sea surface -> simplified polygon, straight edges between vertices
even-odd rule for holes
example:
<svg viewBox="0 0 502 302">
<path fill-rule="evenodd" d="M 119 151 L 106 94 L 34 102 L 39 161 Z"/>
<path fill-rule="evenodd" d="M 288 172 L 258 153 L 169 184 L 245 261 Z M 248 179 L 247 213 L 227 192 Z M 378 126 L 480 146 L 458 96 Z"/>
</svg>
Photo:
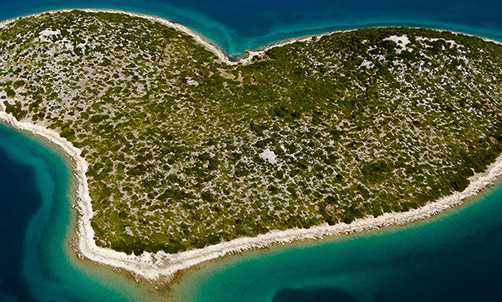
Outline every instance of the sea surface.
<svg viewBox="0 0 502 302">
<path fill-rule="evenodd" d="M 69 164 L 60 153 L 41 142 L 0 124 L 0 302 L 29 301 L 51 302 L 74 301 L 142 301 L 138 295 L 145 294 L 138 289 L 132 291 L 129 282 L 125 277 L 92 265 L 86 265 L 77 259 L 70 249 L 70 241 L 76 219 L 75 214 L 71 209 L 70 197 L 71 174 Z"/>
<path fill-rule="evenodd" d="M 0 0 L 0 20 L 51 10 L 66 8 L 102 8 L 123 10 L 159 16 L 182 24 L 200 33 L 218 45 L 228 54 L 233 57 L 243 56 L 246 49 L 256 49 L 286 39 L 338 30 L 378 26 L 417 26 L 457 31 L 502 41 L 502 1 L 494 0 L 417 0 L 413 1 L 393 0 L 228 0 L 51 0 Z"/>
<path fill-rule="evenodd" d="M 393 227 L 389 229 L 333 239 L 323 242 L 299 243 L 289 246 L 254 252 L 205 265 L 201 270 L 191 273 L 175 289 L 175 295 L 178 301 L 194 301 L 215 302 L 220 301 L 315 302 L 341 302 L 462 301 L 502 301 L 501 276 L 502 262 L 502 185 L 499 181 L 495 187 L 465 205 L 429 220 L 402 227 Z"/>
<path fill-rule="evenodd" d="M 501 281 L 502 256 L 502 185 L 498 184 L 475 200 L 436 218 L 407 226 L 322 241 L 296 244 L 248 253 L 203 265 L 201 270 L 186 274 L 174 288 L 174 298 L 180 301 L 317 301 L 502 301 Z M 70 165 L 58 151 L 26 135 L 0 125 L 0 301 L 147 301 L 154 298 L 153 293 L 137 286 L 125 276 L 78 260 L 71 250 L 70 242 L 76 217 L 71 208 L 71 178 Z M 233 57 L 243 56 L 246 49 L 256 49 L 285 39 L 336 30 L 375 26 L 416 26 L 453 30 L 502 41 L 502 2 L 493 0 L 465 1 L 395 1 L 355 0 L 293 1 L 233 0 L 210 1 L 192 0 L 104 1 L 22 0 L 12 1 L 0 0 L 0 21 L 24 15 L 62 8 L 112 8 L 154 15 L 182 23 L 207 37 Z"/>
</svg>

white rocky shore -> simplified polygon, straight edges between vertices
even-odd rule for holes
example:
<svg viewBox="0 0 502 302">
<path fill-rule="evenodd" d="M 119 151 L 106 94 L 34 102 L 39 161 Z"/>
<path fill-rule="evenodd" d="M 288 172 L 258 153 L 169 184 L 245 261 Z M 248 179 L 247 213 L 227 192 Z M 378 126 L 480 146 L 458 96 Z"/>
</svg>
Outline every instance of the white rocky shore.
<svg viewBox="0 0 502 302">
<path fill-rule="evenodd" d="M 182 32 L 194 38 L 199 43 L 215 54 L 219 60 L 229 65 L 248 64 L 252 62 L 253 58 L 260 56 L 270 49 L 275 47 L 279 47 L 297 42 L 307 41 L 314 37 L 319 38 L 339 32 L 349 32 L 357 29 L 326 32 L 322 34 L 312 35 L 290 39 L 273 44 L 258 50 L 246 50 L 246 56 L 236 60 L 231 59 L 217 46 L 212 42 L 189 28 L 179 23 L 155 16 L 118 10 L 110 9 L 87 9 L 83 8 L 77 10 L 88 12 L 101 12 L 123 14 L 135 17 L 138 17 L 157 22 Z M 41 14 L 34 14 L 0 22 L 0 28 L 21 18 L 25 18 L 39 15 Z M 44 13 L 49 13 L 68 12 L 76 9 L 62 9 L 60 10 L 48 11 Z M 486 38 L 482 38 L 484 41 L 498 44 L 502 44 L 502 42 Z M 473 35 L 462 33 L 455 33 L 469 36 Z M 436 29 L 440 32 L 445 30 Z"/>
<path fill-rule="evenodd" d="M 251 249 L 261 248 L 280 243 L 285 243 L 297 240 L 315 239 L 327 236 L 347 234 L 396 225 L 401 225 L 430 217 L 454 206 L 462 204 L 464 200 L 475 196 L 502 175 L 502 156 L 498 157 L 495 163 L 491 164 L 485 173 L 475 175 L 470 178 L 471 183 L 463 192 L 457 193 L 428 204 L 423 207 L 400 213 L 386 213 L 376 218 L 370 217 L 356 220 L 350 224 L 341 223 L 331 226 L 326 224 L 306 229 L 294 229 L 283 231 L 274 231 L 255 237 L 244 237 L 204 248 L 187 251 L 175 254 L 168 254 L 163 252 L 151 253 L 145 253 L 140 256 L 129 255 L 109 249 L 98 247 L 93 239 L 94 231 L 91 226 L 90 221 L 93 215 L 92 205 L 85 174 L 88 166 L 84 158 L 80 156 L 80 150 L 54 131 L 28 122 L 20 122 L 1 108 L 0 121 L 19 130 L 29 132 L 36 136 L 41 137 L 60 148 L 73 159 L 72 168 L 76 181 L 76 203 L 75 208 L 79 215 L 77 231 L 78 237 L 78 246 L 82 256 L 91 260 L 114 267 L 128 270 L 147 279 L 153 280 L 161 276 L 170 278 L 176 272 L 193 266 L 208 260 Z"/>
<path fill-rule="evenodd" d="M 294 229 L 283 231 L 272 231 L 266 234 L 255 237 L 246 237 L 237 239 L 200 249 L 191 250 L 175 254 L 168 254 L 164 252 L 150 253 L 145 253 L 140 256 L 129 255 L 109 249 L 98 247 L 94 240 L 94 231 L 91 226 L 90 220 L 93 216 L 92 203 L 89 192 L 86 174 L 88 164 L 80 155 L 81 151 L 56 132 L 42 126 L 16 120 L 11 114 L 7 114 L 0 103 L 0 121 L 16 129 L 31 133 L 36 136 L 44 138 L 60 148 L 72 158 L 72 169 L 76 179 L 75 194 L 76 198 L 74 207 L 78 213 L 78 223 L 77 228 L 79 253 L 84 257 L 90 260 L 117 268 L 124 269 L 150 280 L 154 280 L 160 277 L 171 277 L 178 271 L 194 266 L 203 262 L 230 254 L 252 249 L 261 248 L 280 243 L 285 243 L 297 240 L 313 239 L 336 235 L 347 234 L 396 225 L 400 225 L 427 218 L 454 206 L 462 204 L 464 200 L 475 196 L 502 175 L 502 156 L 498 157 L 494 164 L 489 166 L 485 173 L 475 175 L 470 178 L 470 184 L 462 193 L 457 193 L 428 204 L 420 208 L 400 213 L 386 213 L 376 218 L 370 217 L 356 220 L 350 224 L 341 223 L 331 226 L 326 224 L 306 229 Z M 220 60 L 229 64 L 245 64 L 251 62 L 252 58 L 273 47 L 308 39 L 309 37 L 288 41 L 270 46 L 263 50 L 248 52 L 248 56 L 238 61 L 232 61 L 218 48 L 193 31 L 179 24 L 156 17 L 132 13 L 106 10 L 89 10 L 84 11 L 100 11 L 126 14 L 160 22 L 190 35 L 217 55 Z M 14 20 L 10 20 L 0 23 L 1 28 Z"/>
</svg>

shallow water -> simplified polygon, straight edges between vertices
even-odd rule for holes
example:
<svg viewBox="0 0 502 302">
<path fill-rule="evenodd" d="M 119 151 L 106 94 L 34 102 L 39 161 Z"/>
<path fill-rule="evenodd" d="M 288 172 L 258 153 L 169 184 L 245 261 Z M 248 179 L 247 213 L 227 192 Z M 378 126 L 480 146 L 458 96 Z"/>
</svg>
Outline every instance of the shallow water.
<svg viewBox="0 0 502 302">
<path fill-rule="evenodd" d="M 0 302 L 19 301 L 138 301 L 138 296 L 142 293 L 138 289 L 132 290 L 129 282 L 122 276 L 87 265 L 77 260 L 69 249 L 69 238 L 72 234 L 72 229 L 75 216 L 71 209 L 69 197 L 69 190 L 71 177 L 68 164 L 62 159 L 61 155 L 27 136 L 1 125 L 0 126 L 0 219 L 2 248 L 0 252 Z"/>
<path fill-rule="evenodd" d="M 184 24 L 212 40 L 231 56 L 243 55 L 246 49 L 256 49 L 278 41 L 305 35 L 318 34 L 330 31 L 375 26 L 420 26 L 458 31 L 502 41 L 502 2 L 493 0 L 460 0 L 456 1 L 450 0 L 443 1 L 427 0 L 416 1 L 388 0 L 383 1 L 357 0 L 350 1 L 340 0 L 276 0 L 272 1 L 258 0 L 223 0 L 213 1 L 191 0 L 55 0 L 41 1 L 37 0 L 0 0 L 0 20 L 61 8 L 110 8 L 154 15 Z"/>
<path fill-rule="evenodd" d="M 242 256 L 206 265 L 202 270 L 190 274 L 176 288 L 177 299 L 185 301 L 270 301 L 274 302 L 315 301 L 319 302 L 328 301 L 502 301 L 502 293 L 500 289 L 502 260 L 502 186 L 499 182 L 496 187 L 485 193 L 477 200 L 433 219 L 404 227 L 396 227 L 381 231 L 334 239 L 329 242 L 319 242 L 248 253 Z"/>
<path fill-rule="evenodd" d="M 500 183 L 473 202 L 433 219 L 406 227 L 399 227 L 321 242 L 311 242 L 249 253 L 204 265 L 203 269 L 188 275 L 175 288 L 175 298 L 185 301 L 321 301 L 442 301 L 446 300 L 469 301 L 496 301 L 502 299 L 502 294 L 499 289 L 502 255 L 502 187 Z M 2 209 L 0 217 L 4 245 L 0 257 L 0 301 L 146 301 L 150 296 L 124 277 L 80 262 L 68 250 L 68 238 L 72 233 L 73 214 L 70 209 L 68 190 L 71 178 L 68 165 L 59 154 L 36 141 L 4 126 L 0 126 L 0 191 Z"/>
</svg>

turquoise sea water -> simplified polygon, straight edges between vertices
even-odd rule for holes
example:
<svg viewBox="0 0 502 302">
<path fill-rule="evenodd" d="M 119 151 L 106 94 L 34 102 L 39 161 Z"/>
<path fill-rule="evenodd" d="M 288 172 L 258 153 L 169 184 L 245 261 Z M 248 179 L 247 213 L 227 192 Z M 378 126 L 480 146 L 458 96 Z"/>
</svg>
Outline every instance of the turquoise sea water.
<svg viewBox="0 0 502 302">
<path fill-rule="evenodd" d="M 206 265 L 204 269 L 189 275 L 176 287 L 177 299 L 189 301 L 407 301 L 502 301 L 498 285 L 501 281 L 502 253 L 502 186 L 498 185 L 474 203 L 430 221 L 411 226 L 309 244 L 300 244 L 245 254 Z M 147 294 L 122 276 L 76 260 L 69 249 L 69 239 L 75 218 L 69 203 L 70 174 L 68 164 L 55 152 L 26 136 L 2 126 L 0 130 L 0 250 L 0 301 L 146 301 Z M 288 38 L 334 30 L 381 25 L 411 25 L 456 30 L 502 41 L 502 2 L 492 0 L 468 1 L 372 1 L 366 0 L 264 1 L 222 0 L 218 1 L 178 0 L 119 1 L 115 0 L 70 1 L 60 0 L 0 0 L 0 20 L 53 9 L 82 7 L 113 8 L 160 16 L 182 23 L 211 39 L 232 56 L 242 55 L 245 49 L 253 49 Z"/>
<path fill-rule="evenodd" d="M 59 154 L 34 140 L 0 124 L 0 238 L 2 245 L 0 252 L 0 302 L 23 301 L 60 302 L 67 301 L 136 301 L 138 291 L 131 291 L 128 283 L 122 276 L 87 266 L 77 260 L 70 250 L 69 243 L 75 216 L 70 207 L 69 190 L 71 177 L 68 164 Z M 108 280 L 113 274 L 113 282 Z"/>
<path fill-rule="evenodd" d="M 403 227 L 394 227 L 386 230 L 333 239 L 329 242 L 317 242 L 277 248 L 267 251 L 259 251 L 207 265 L 204 269 L 191 274 L 175 289 L 178 300 L 211 302 L 222 301 L 313 302 L 344 301 L 502 301 L 501 280 L 502 256 L 502 184 L 498 183 L 496 187 L 485 193 L 475 201 L 430 220 Z"/>
<path fill-rule="evenodd" d="M 407 226 L 324 241 L 299 244 L 244 254 L 206 265 L 203 269 L 188 275 L 175 288 L 175 298 L 184 301 L 290 301 L 502 301 L 502 293 L 499 288 L 502 261 L 502 185 L 499 183 L 474 201 L 431 220 Z M 4 126 L 0 126 L 0 191 L 1 201 L 0 222 L 3 247 L 0 253 L 0 301 L 147 301 L 148 295 L 122 276 L 84 264 L 75 259 L 69 250 L 68 239 L 72 233 L 74 216 L 70 209 L 68 190 L 71 178 L 68 165 L 57 152 L 24 135 Z"/>
<path fill-rule="evenodd" d="M 502 40 L 502 1 L 492 0 L 444 0 L 440 1 L 434 0 L 405 1 L 399 0 L 258 0 L 73 0 L 15 0 L 0 0 L 0 20 L 56 9 L 69 8 L 102 8 L 117 9 L 159 16 L 181 23 L 200 33 L 213 41 L 231 56 L 241 56 L 246 49 L 255 49 L 278 41 L 305 35 L 318 34 L 330 31 L 375 26 L 420 26 L 458 31 L 499 40 Z"/>
</svg>

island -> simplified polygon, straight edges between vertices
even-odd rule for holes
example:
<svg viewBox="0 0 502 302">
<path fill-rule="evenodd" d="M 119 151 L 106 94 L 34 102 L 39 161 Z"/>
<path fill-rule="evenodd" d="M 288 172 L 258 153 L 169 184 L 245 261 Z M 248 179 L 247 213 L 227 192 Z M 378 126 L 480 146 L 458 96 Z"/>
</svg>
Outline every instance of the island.
<svg viewBox="0 0 502 302">
<path fill-rule="evenodd" d="M 358 231 L 426 218 L 474 195 L 502 173 L 502 46 L 495 42 L 451 32 L 412 28 L 370 28 L 301 38 L 251 52 L 244 58 L 229 59 L 217 47 L 181 25 L 153 17 L 109 11 L 67 10 L 40 14 L 5 22 L 0 29 L 0 118 L 6 123 L 46 138 L 70 156 L 75 176 L 75 208 L 79 215 L 75 248 L 81 257 L 129 270 L 147 279 L 171 276 L 177 271 L 226 254 L 282 242 Z"/>
</svg>

